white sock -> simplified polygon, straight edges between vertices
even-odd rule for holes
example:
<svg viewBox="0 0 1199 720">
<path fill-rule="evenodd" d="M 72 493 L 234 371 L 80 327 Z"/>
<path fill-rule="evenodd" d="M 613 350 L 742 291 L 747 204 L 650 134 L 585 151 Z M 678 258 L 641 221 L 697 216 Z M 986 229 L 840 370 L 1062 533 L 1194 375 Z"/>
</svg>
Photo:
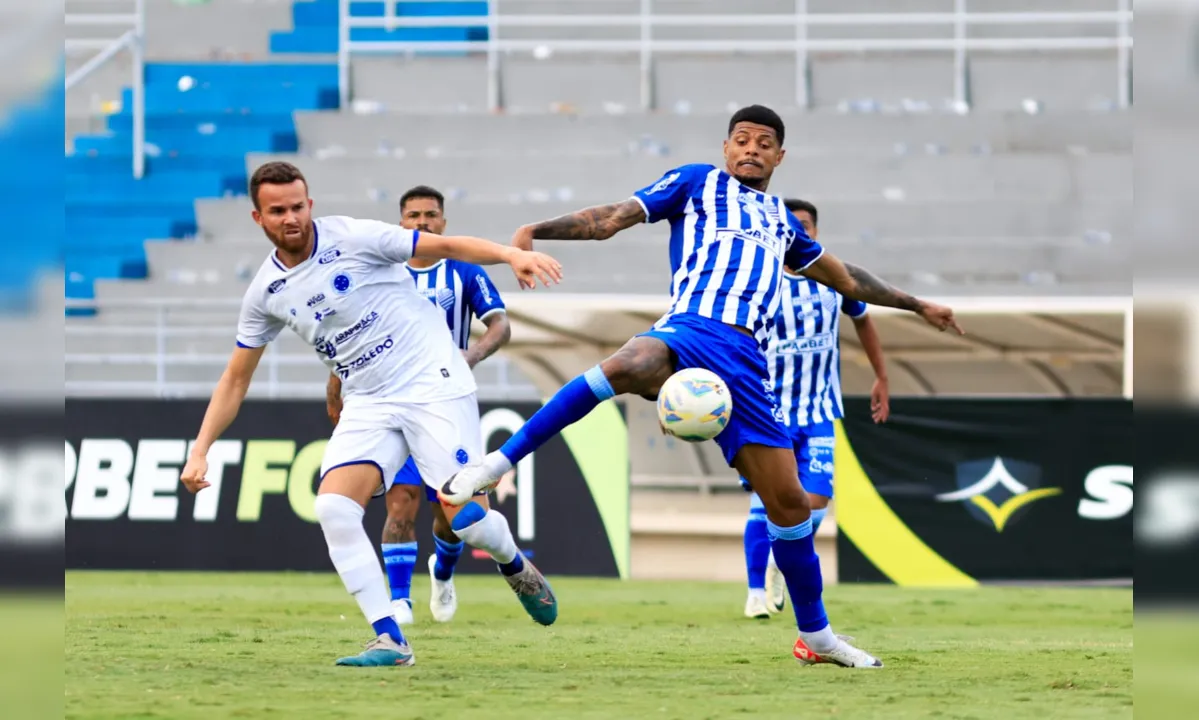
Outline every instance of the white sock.
<svg viewBox="0 0 1199 720">
<path fill-rule="evenodd" d="M 498 479 L 512 468 L 512 464 L 504 454 L 498 450 L 486 455 L 483 461 L 483 466 L 491 479 Z"/>
<path fill-rule="evenodd" d="M 800 632 L 800 636 L 808 646 L 812 650 L 817 653 L 823 653 L 835 650 L 840 641 L 833 632 L 830 625 L 826 625 L 823 629 L 813 632 Z"/>
<path fill-rule="evenodd" d="M 485 551 L 499 564 L 504 565 L 512 562 L 517 554 L 517 547 L 506 518 L 494 510 L 488 510 L 484 516 L 473 524 L 461 529 L 455 528 L 454 532 L 467 544 Z"/>
<path fill-rule="evenodd" d="M 764 603 L 766 602 L 766 592 L 764 588 L 749 588 L 749 597 L 758 599 Z"/>
<path fill-rule="evenodd" d="M 373 545 L 363 526 L 364 509 L 356 502 L 348 497 L 332 494 L 319 494 L 315 501 L 314 510 L 326 538 L 330 557 L 347 590 L 354 596 L 367 620 L 370 624 L 394 614 L 387 585 Z"/>
</svg>

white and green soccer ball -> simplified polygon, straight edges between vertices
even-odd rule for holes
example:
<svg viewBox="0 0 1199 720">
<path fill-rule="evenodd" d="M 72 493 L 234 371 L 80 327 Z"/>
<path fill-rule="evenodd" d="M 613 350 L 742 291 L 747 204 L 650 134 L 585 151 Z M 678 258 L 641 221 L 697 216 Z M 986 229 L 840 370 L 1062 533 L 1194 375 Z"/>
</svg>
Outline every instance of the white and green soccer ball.
<svg viewBox="0 0 1199 720">
<path fill-rule="evenodd" d="M 731 395 L 723 379 L 711 371 L 697 368 L 689 368 L 677 372 L 664 383 L 658 395 L 657 407 L 660 424 L 665 432 L 684 441 L 699 442 L 712 439 L 725 429 L 733 408 Z"/>
</svg>

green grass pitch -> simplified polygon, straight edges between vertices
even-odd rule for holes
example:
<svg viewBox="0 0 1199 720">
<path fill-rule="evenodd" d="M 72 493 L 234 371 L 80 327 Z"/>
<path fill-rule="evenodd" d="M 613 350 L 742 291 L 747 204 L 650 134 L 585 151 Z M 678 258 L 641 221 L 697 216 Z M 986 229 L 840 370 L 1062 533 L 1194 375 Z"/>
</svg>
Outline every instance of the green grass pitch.
<svg viewBox="0 0 1199 720">
<path fill-rule="evenodd" d="M 359 651 L 371 632 L 334 574 L 70 573 L 66 576 L 65 711 L 68 718 L 403 718 L 407 720 L 538 718 L 798 718 L 1111 718 L 1132 718 L 1133 597 L 1130 589 L 989 588 L 955 591 L 843 585 L 828 588 L 824 597 L 835 627 L 884 659 L 887 667 L 878 671 L 799 666 L 789 654 L 795 633 L 791 612 L 764 622 L 741 618 L 745 590 L 737 584 L 661 582 L 552 578 L 561 605 L 558 623 L 546 629 L 531 623 L 500 577 L 459 577 L 459 615 L 450 625 L 435 624 L 428 615 L 428 579 L 418 577 L 414 589 L 418 623 L 406 629 L 418 663 L 412 668 L 357 669 L 333 667 L 334 658 Z"/>
</svg>

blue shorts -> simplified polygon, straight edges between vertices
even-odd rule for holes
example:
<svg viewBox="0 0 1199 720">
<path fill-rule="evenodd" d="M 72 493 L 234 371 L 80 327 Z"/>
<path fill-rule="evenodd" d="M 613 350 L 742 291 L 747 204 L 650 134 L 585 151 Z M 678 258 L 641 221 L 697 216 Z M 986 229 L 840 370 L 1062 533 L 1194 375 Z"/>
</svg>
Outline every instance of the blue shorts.
<svg viewBox="0 0 1199 720">
<path fill-rule="evenodd" d="M 424 487 L 426 499 L 430 502 L 438 503 L 437 491 L 423 482 L 415 462 L 410 455 L 405 464 L 396 475 L 394 480 L 393 485 L 415 485 Z"/>
<path fill-rule="evenodd" d="M 789 428 L 798 469 L 798 477 L 803 488 L 808 493 L 832 498 L 834 494 L 834 465 L 835 432 L 833 422 L 829 421 L 805 426 L 794 426 Z M 762 506 L 760 500 L 755 493 L 751 500 L 751 509 Z M 746 478 L 740 478 L 741 484 L 745 490 L 753 492 Z"/>
<path fill-rule="evenodd" d="M 413 458 L 410 455 L 405 464 L 396 475 L 392 485 L 412 485 L 423 486 L 426 499 L 432 503 L 440 503 L 437 493 L 437 490 L 426 484 L 421 477 L 419 471 Z M 475 492 L 475 496 L 479 496 L 488 495 L 487 491 Z"/>
<path fill-rule="evenodd" d="M 714 372 L 724 380 L 732 396 L 733 408 L 728 424 L 715 439 L 730 467 L 740 449 L 747 444 L 757 444 L 771 447 L 792 448 L 792 443 L 773 392 L 765 356 L 754 338 L 722 322 L 690 313 L 670 316 L 661 325 L 641 335 L 658 339 L 665 343 L 676 356 L 675 371 L 687 368 L 701 368 Z"/>
</svg>

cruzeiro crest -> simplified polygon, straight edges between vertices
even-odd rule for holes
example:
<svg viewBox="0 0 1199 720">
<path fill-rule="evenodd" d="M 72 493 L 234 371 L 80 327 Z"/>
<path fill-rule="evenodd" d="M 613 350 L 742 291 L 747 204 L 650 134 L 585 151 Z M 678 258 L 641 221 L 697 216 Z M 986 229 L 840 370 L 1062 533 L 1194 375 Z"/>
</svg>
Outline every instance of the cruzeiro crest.
<svg viewBox="0 0 1199 720">
<path fill-rule="evenodd" d="M 993 526 L 997 532 L 1002 532 L 1009 521 L 1017 511 L 1035 501 L 1060 494 L 1062 489 L 1041 487 L 1042 469 L 1035 464 L 997 456 L 991 459 L 968 461 L 956 465 L 956 477 L 957 491 L 937 495 L 936 499 L 941 502 L 963 502 L 970 515 L 982 523 Z"/>
</svg>

